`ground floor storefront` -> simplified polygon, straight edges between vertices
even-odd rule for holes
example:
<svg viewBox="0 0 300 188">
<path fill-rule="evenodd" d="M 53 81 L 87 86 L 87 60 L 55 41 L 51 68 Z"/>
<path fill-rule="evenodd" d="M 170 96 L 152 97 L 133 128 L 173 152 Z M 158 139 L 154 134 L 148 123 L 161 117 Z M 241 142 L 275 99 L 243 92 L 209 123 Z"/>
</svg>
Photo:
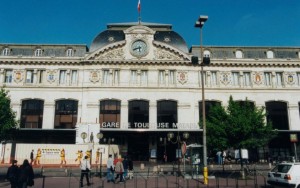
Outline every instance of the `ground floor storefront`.
<svg viewBox="0 0 300 188">
<path fill-rule="evenodd" d="M 186 131 L 170 130 L 166 131 L 162 130 L 151 131 L 147 130 L 138 131 L 106 130 L 101 130 L 103 137 L 91 143 L 87 139 L 85 144 L 91 145 L 92 143 L 96 153 L 97 146 L 106 145 L 109 149 L 108 153 L 121 156 L 121 157 L 130 156 L 133 161 L 141 161 L 170 162 L 176 162 L 181 155 L 181 147 L 184 142 L 186 145 L 197 144 L 201 146 L 203 137 L 201 131 Z M 14 158 L 16 151 L 16 144 L 63 144 L 76 145 L 76 130 L 42 130 L 38 129 L 34 130 L 20 129 L 21 130 L 14 130 L 10 141 L 2 142 L 2 146 L 1 157 L 3 157 L 4 149 L 3 149 L 6 143 L 12 143 L 11 158 Z M 279 132 L 277 136 L 265 147 L 256 149 L 249 149 L 249 161 L 253 162 L 284 161 L 299 158 L 298 141 L 291 142 L 291 134 L 299 138 L 300 133 L 296 132 Z M 216 161 L 216 156 L 214 152 L 214 148 L 208 148 L 208 156 L 212 162 Z M 115 151 L 110 145 L 117 145 L 119 150 Z M 203 161 L 203 157 L 201 155 L 201 161 Z"/>
</svg>

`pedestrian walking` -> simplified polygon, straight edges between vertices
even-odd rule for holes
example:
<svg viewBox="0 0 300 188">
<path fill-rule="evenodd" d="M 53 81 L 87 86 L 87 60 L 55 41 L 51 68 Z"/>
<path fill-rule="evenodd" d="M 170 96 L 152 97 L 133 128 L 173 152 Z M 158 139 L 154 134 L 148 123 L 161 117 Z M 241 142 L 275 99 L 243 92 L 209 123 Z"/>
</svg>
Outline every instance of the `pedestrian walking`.
<svg viewBox="0 0 300 188">
<path fill-rule="evenodd" d="M 33 165 L 34 161 L 34 150 L 32 150 L 30 154 L 30 161 L 31 159 L 30 165 Z"/>
<path fill-rule="evenodd" d="M 117 175 L 116 175 L 115 179 L 118 179 L 120 177 L 119 183 L 120 182 L 124 182 L 123 176 L 124 168 L 122 161 L 122 160 L 123 159 L 119 158 L 115 166 L 115 171 Z"/>
<path fill-rule="evenodd" d="M 219 151 L 215 154 L 217 155 L 218 164 L 221 165 L 223 163 L 222 160 L 222 153 L 223 152 Z"/>
<path fill-rule="evenodd" d="M 114 183 L 115 182 L 114 177 L 114 166 L 112 156 L 112 154 L 109 154 L 109 157 L 107 161 L 107 182 L 113 181 L 112 182 Z"/>
<path fill-rule="evenodd" d="M 12 165 L 8 168 L 6 176 L 6 179 L 10 181 L 11 187 L 12 188 L 17 188 L 18 183 L 19 171 L 19 167 L 17 165 L 17 160 L 13 160 L 12 163 Z"/>
<path fill-rule="evenodd" d="M 131 157 L 128 157 L 128 179 L 133 179 L 133 173 L 134 175 L 133 170 L 133 160 L 132 162 Z"/>
<path fill-rule="evenodd" d="M 85 156 L 83 160 L 80 165 L 81 173 L 80 182 L 80 186 L 83 187 L 83 179 L 84 175 L 86 177 L 87 185 L 90 186 L 89 175 L 89 173 L 91 169 L 90 161 L 88 160 L 88 156 Z"/>
<path fill-rule="evenodd" d="M 122 161 L 124 169 L 123 177 L 125 181 L 126 180 L 128 175 L 128 161 L 127 157 L 124 157 L 124 160 Z"/>
<path fill-rule="evenodd" d="M 28 160 L 26 159 L 25 159 L 19 169 L 18 187 L 19 188 L 27 188 L 27 186 L 33 186 L 34 184 L 34 175 L 32 166 L 30 165 Z"/>
</svg>

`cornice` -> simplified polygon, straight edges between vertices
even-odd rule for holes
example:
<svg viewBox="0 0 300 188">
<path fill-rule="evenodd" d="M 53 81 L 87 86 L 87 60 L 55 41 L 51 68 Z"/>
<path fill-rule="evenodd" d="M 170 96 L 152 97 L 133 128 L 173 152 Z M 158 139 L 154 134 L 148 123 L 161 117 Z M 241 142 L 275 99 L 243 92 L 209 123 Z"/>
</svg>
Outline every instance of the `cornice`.
<svg viewBox="0 0 300 188">
<path fill-rule="evenodd" d="M 267 59 L 223 59 L 211 59 L 211 64 L 208 66 L 215 66 L 217 67 L 222 66 L 229 67 L 233 66 L 242 67 L 300 67 L 300 60 L 280 59 L 271 59 L 273 60 Z"/>
</svg>

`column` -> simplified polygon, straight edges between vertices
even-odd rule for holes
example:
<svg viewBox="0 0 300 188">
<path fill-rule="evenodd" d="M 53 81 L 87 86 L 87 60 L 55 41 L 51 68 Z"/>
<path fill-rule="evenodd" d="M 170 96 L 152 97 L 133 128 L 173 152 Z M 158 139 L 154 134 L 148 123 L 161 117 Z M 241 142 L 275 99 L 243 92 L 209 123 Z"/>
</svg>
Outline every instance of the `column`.
<svg viewBox="0 0 300 188">
<path fill-rule="evenodd" d="M 43 120 L 43 124 L 42 129 L 54 129 L 54 125 L 55 111 L 55 103 L 49 102 L 45 102 L 44 105 Z"/>
</svg>

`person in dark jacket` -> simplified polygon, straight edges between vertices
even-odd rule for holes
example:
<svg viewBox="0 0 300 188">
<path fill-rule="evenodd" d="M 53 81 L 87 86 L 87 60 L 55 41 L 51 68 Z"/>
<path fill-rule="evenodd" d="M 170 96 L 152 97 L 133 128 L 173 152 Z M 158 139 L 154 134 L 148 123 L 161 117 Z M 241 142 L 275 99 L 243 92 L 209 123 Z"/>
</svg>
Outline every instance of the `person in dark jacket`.
<svg viewBox="0 0 300 188">
<path fill-rule="evenodd" d="M 25 159 L 19 169 L 19 173 L 18 184 L 19 188 L 27 188 L 27 186 L 32 186 L 33 184 L 34 174 L 32 166 L 30 165 L 28 160 L 26 159 Z"/>
<path fill-rule="evenodd" d="M 13 160 L 12 163 L 12 164 L 8 169 L 6 176 L 6 180 L 7 178 L 10 182 L 11 186 L 11 188 L 17 188 L 18 182 L 19 171 L 19 167 L 17 165 L 17 160 Z"/>
<path fill-rule="evenodd" d="M 128 165 L 129 167 L 128 162 L 127 156 L 126 158 L 125 156 L 123 161 L 122 161 L 124 169 L 123 177 L 125 181 L 127 179 L 128 171 Z"/>
</svg>

